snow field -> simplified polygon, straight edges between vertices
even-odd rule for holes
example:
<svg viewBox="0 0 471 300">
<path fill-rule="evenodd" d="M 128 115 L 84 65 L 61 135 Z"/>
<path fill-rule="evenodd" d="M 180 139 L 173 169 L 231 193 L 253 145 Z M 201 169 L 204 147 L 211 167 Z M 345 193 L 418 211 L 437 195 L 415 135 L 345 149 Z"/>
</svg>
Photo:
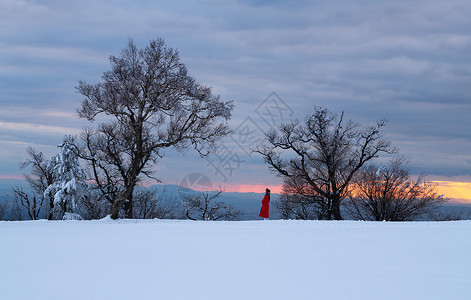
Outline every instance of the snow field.
<svg viewBox="0 0 471 300">
<path fill-rule="evenodd" d="M 114 221 L 106 219 L 97 221 L 48 221 L 0 222 L 0 299 L 317 299 L 471 299 L 471 221 L 445 222 L 410 222 L 402 223 L 343 221 L 339 222 L 315 221 L 280 221 L 201 222 L 158 220 L 124 220 Z"/>
</svg>

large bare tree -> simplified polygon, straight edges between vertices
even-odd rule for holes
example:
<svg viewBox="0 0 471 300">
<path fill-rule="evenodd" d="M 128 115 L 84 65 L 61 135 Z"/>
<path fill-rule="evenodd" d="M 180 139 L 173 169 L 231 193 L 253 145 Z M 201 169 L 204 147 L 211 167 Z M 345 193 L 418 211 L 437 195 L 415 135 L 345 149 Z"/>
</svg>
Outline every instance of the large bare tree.
<svg viewBox="0 0 471 300">
<path fill-rule="evenodd" d="M 390 161 L 390 165 L 379 167 L 372 165 L 360 171 L 352 187 L 351 194 L 347 207 L 353 217 L 363 220 L 384 221 L 404 221 L 413 220 L 421 216 L 424 216 L 433 212 L 442 204 L 448 200 L 443 195 L 439 195 L 436 190 L 436 184 L 425 180 L 425 175 L 421 175 L 416 179 L 412 179 L 406 167 L 406 160 L 400 156 Z"/>
<path fill-rule="evenodd" d="M 300 195 L 296 190 L 302 191 L 301 196 L 309 196 L 321 209 L 320 219 L 342 219 L 341 210 L 341 202 L 355 174 L 365 163 L 378 156 L 382 152 L 393 153 L 397 150 L 392 147 L 390 141 L 383 139 L 382 128 L 386 125 L 386 121 L 379 121 L 376 125 L 363 128 L 357 123 L 350 121 L 344 121 L 344 112 L 339 116 L 329 112 L 326 108 L 316 107 L 314 113 L 306 118 L 304 122 L 294 121 L 283 124 L 276 130 L 272 130 L 266 135 L 267 143 L 253 150 L 263 156 L 265 162 L 269 165 L 270 169 L 282 177 L 289 190 L 295 195 Z M 294 181 L 295 188 L 290 187 Z"/>
<path fill-rule="evenodd" d="M 92 134 L 85 133 L 85 139 L 89 138 L 93 141 L 81 149 L 87 150 L 80 155 L 92 165 L 94 182 L 98 184 L 106 183 L 102 189 L 106 190 L 107 179 L 119 181 L 118 190 L 113 189 L 117 196 L 112 200 L 111 217 L 117 219 L 121 208 L 125 206 L 126 217 L 132 217 L 132 195 L 141 175 L 152 176 L 152 168 L 163 155 L 163 150 L 170 147 L 180 150 L 192 147 L 202 156 L 209 154 L 218 140 L 229 133 L 226 121 L 230 118 L 233 107 L 232 102 L 224 102 L 212 94 L 211 89 L 198 83 L 189 75 L 176 50 L 167 47 L 162 39 L 156 39 L 140 51 L 131 40 L 122 51 L 120 57 L 110 56 L 111 70 L 104 73 L 100 83 L 91 84 L 81 81 L 77 89 L 85 98 L 78 112 L 80 117 L 93 121 L 98 119 L 102 122 Z M 105 174 L 104 179 L 99 176 Z"/>
</svg>

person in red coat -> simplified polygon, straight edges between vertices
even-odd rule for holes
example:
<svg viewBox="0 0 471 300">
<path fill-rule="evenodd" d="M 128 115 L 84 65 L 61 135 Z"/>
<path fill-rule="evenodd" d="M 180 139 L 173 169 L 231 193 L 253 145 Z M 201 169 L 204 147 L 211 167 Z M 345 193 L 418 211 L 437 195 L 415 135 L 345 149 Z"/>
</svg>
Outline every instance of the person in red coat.
<svg viewBox="0 0 471 300">
<path fill-rule="evenodd" d="M 259 216 L 263 218 L 268 219 L 269 217 L 269 211 L 270 195 L 270 191 L 267 187 L 266 190 L 266 194 L 263 199 L 262 201 L 262 205 Z"/>
</svg>

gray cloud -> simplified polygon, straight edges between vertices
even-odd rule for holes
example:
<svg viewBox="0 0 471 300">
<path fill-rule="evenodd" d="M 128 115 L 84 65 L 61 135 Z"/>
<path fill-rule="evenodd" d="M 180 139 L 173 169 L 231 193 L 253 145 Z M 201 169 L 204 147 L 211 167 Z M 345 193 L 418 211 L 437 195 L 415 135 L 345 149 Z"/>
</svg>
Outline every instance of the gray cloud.
<svg viewBox="0 0 471 300">
<path fill-rule="evenodd" d="M 46 144 L 53 148 L 61 140 L 58 133 L 46 130 L 37 135 L 20 124 L 42 124 L 49 128 L 80 128 L 85 124 L 72 116 L 81 99 L 74 89 L 80 79 L 95 82 L 109 68 L 107 56 L 117 55 L 130 36 L 142 47 L 151 39 L 163 36 L 169 45 L 178 49 L 189 70 L 200 82 L 210 85 L 224 99 L 235 100 L 237 107 L 231 124 L 235 127 L 248 116 L 256 116 L 253 109 L 274 90 L 293 108 L 298 119 L 312 110 L 314 105 L 324 105 L 337 112 L 344 110 L 349 118 L 368 124 L 382 118 L 390 119 L 386 134 L 408 159 L 412 170 L 446 176 L 470 174 L 471 136 L 470 132 L 471 94 L 471 2 L 462 0 L 442 1 L 289 1 L 199 1 L 173 2 L 137 1 L 128 4 L 111 1 L 82 1 L 78 2 L 48 1 L 41 2 L 8 0 L 0 3 L 0 122 L 18 123 L 14 132 L 7 126 L 0 126 L 0 146 L 16 151 L 21 143 Z M 274 180 L 259 160 L 250 158 L 238 172 L 231 177 L 235 184 L 252 172 L 254 177 Z M 207 168 L 206 163 L 188 156 L 195 168 Z M 168 171 L 169 178 L 184 176 L 176 171 Z M 1 173 L 14 172 L 2 163 Z M 178 160 L 170 154 L 168 160 L 178 165 Z M 20 156 L 12 152 L 8 159 Z M 160 168 L 166 169 L 164 159 Z"/>
</svg>

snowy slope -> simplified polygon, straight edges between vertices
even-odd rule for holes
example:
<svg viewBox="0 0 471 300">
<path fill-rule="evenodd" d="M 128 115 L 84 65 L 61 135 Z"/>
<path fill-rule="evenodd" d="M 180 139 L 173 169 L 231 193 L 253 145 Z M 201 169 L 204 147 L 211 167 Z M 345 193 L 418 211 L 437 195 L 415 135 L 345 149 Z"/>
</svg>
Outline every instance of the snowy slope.
<svg viewBox="0 0 471 300">
<path fill-rule="evenodd" d="M 471 221 L 396 223 L 379 222 L 275 221 L 207 222 L 144 220 L 52 221 L 0 222 L 0 299 L 229 299 L 471 299 Z"/>
</svg>

